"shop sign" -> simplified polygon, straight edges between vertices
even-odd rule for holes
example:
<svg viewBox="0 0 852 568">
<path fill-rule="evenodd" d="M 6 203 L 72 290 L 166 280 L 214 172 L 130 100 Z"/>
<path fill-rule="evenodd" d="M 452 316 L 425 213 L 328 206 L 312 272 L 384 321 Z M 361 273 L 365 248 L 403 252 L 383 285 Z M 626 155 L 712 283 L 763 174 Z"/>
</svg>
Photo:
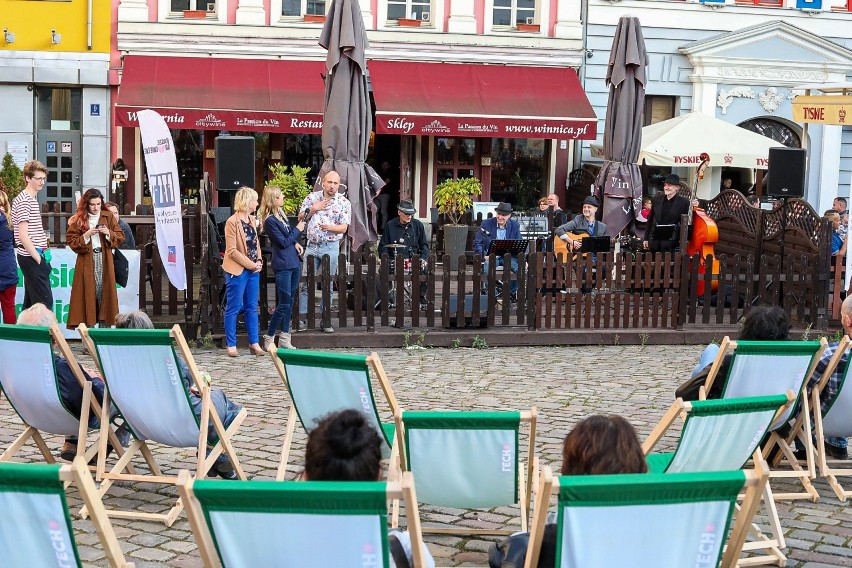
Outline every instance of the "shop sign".
<svg viewBox="0 0 852 568">
<path fill-rule="evenodd" d="M 229 110 L 175 109 L 151 109 L 158 112 L 171 128 L 194 128 L 212 130 L 236 130 L 281 133 L 322 134 L 322 116 L 317 114 L 303 113 L 282 113 Z M 138 112 L 144 109 L 140 107 L 127 107 L 117 106 L 116 114 L 116 126 L 138 127 Z"/>
<path fill-rule="evenodd" d="M 213 128 L 225 128 L 226 124 L 223 120 L 219 119 L 215 114 L 209 113 L 203 119 L 196 120 L 195 125 L 200 128 L 204 129 Z"/>
<path fill-rule="evenodd" d="M 793 101 L 793 119 L 798 122 L 837 125 L 852 125 L 852 96 L 820 95 L 816 96 L 798 96 Z"/>
<path fill-rule="evenodd" d="M 597 121 L 593 119 L 539 119 L 466 116 L 452 116 L 442 117 L 394 114 L 378 112 L 377 117 L 377 133 L 404 135 L 506 137 L 539 139 L 584 140 L 595 140 Z"/>
</svg>

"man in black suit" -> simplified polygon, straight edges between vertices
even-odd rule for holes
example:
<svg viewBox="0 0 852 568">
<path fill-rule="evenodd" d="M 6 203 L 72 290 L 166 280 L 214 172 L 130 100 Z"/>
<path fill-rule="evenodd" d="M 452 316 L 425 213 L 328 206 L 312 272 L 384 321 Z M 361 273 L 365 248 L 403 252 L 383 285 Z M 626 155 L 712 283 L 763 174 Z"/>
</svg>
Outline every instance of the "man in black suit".
<svg viewBox="0 0 852 568">
<path fill-rule="evenodd" d="M 646 239 L 643 246 L 653 252 L 672 252 L 678 249 L 679 232 L 681 216 L 689 213 L 690 201 L 677 193 L 680 189 L 680 177 L 676 174 L 671 174 L 666 177 L 663 188 L 663 192 L 658 194 L 653 198 L 651 210 L 647 222 Z M 647 238 L 655 236 L 655 231 L 659 225 L 674 225 L 671 238 L 661 239 Z"/>
</svg>

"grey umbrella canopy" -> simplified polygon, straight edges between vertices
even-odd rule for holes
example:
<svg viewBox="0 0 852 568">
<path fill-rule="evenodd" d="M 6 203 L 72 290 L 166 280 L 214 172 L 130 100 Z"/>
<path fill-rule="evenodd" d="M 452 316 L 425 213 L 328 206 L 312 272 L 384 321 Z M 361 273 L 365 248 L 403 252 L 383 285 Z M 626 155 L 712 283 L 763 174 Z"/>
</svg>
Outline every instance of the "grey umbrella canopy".
<svg viewBox="0 0 852 568">
<path fill-rule="evenodd" d="M 641 207 L 642 185 L 640 170 L 635 162 L 639 155 L 644 114 L 644 106 L 648 59 L 641 27 L 638 17 L 620 17 L 616 28 L 607 71 L 606 81 L 609 86 L 609 93 L 604 131 L 604 155 L 605 161 L 596 181 L 597 193 L 603 204 L 603 222 L 607 225 L 609 236 L 615 236 L 629 224 L 633 214 L 638 218 Z"/>
<path fill-rule="evenodd" d="M 324 161 L 317 184 L 328 171 L 333 170 L 339 174 L 347 196 L 352 206 L 352 219 L 348 230 L 354 250 L 358 250 L 365 242 L 377 240 L 376 221 L 376 207 L 372 201 L 375 193 L 385 184 L 372 168 L 365 163 L 372 124 L 372 114 L 367 83 L 365 50 L 368 44 L 362 14 L 357 0 L 334 0 L 328 13 L 326 22 L 320 35 L 319 44 L 327 50 L 325 99 L 322 138 Z"/>
</svg>

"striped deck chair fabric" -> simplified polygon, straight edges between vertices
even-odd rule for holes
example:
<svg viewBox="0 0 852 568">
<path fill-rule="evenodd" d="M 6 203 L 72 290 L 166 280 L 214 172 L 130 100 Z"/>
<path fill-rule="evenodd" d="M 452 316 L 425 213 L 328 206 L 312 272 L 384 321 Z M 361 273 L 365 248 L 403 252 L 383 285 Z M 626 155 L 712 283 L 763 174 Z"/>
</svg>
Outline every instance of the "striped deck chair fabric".
<svg viewBox="0 0 852 568">
<path fill-rule="evenodd" d="M 92 479 L 83 458 L 77 457 L 73 466 L 38 464 L 0 463 L 0 510 L 4 512 L 0 517 L 0 550 L 2 554 L 1 565 L 34 568 L 82 566 L 74 537 L 65 494 L 65 483 L 69 481 L 77 485 L 85 501 L 92 505 L 94 523 L 110 565 L 115 568 L 133 566 L 125 561 L 109 521 L 105 516 Z"/>
<path fill-rule="evenodd" d="M 735 566 L 746 525 L 753 515 L 765 477 L 752 472 L 737 471 L 702 473 L 603 475 L 595 476 L 565 476 L 554 478 L 548 466 L 543 472 L 536 504 L 536 513 L 525 563 L 526 568 L 537 566 L 550 497 L 557 495 L 556 566 L 562 568 L 609 568 L 615 566 L 653 566 L 657 568 L 680 568 L 690 566 Z M 746 501 L 732 526 L 732 518 L 738 494 L 746 488 Z M 728 540 L 729 527 L 732 531 Z"/>
<path fill-rule="evenodd" d="M 404 441 L 399 444 L 404 452 L 404 469 L 413 472 L 418 482 L 418 498 L 420 503 L 457 508 L 491 508 L 519 504 L 521 530 L 527 530 L 530 490 L 528 480 L 535 478 L 535 434 L 537 413 L 534 407 L 530 412 L 402 412 L 396 431 L 404 433 Z M 456 529 L 428 527 L 423 532 L 502 534 L 514 532 L 513 530 L 479 530 L 471 528 Z M 530 437 L 525 451 L 527 459 L 525 468 L 521 455 L 519 430 L 522 422 L 530 422 Z"/>
<path fill-rule="evenodd" d="M 377 354 L 366 356 L 281 349 L 270 353 L 292 400 L 279 467 L 276 479 L 284 480 L 293 435 L 297 419 L 308 433 L 315 428 L 320 419 L 336 411 L 353 408 L 363 411 L 368 421 L 375 427 L 383 441 L 382 454 L 384 458 L 392 457 L 394 441 L 394 423 L 381 423 L 371 382 L 370 369 L 374 371 L 393 415 L 398 409 L 396 399 Z"/>
<path fill-rule="evenodd" d="M 412 476 L 406 473 L 401 482 L 283 482 L 271 481 L 229 482 L 202 480 L 191 481 L 188 472 L 182 472 L 179 488 L 183 499 L 187 504 L 187 512 L 205 567 L 228 568 L 270 566 L 309 566 L 319 568 L 335 568 L 347 566 L 365 566 L 388 567 L 390 559 L 387 523 L 387 499 L 401 498 L 406 501 L 411 539 L 415 566 L 423 566 L 422 539 L 419 532 Z"/>
</svg>

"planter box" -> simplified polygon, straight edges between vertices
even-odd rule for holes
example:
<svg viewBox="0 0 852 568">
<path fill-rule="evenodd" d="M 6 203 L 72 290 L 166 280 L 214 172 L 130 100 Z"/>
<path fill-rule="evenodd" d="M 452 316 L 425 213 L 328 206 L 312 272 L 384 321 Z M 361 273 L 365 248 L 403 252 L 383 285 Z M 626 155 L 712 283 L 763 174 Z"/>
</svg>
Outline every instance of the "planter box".
<svg viewBox="0 0 852 568">
<path fill-rule="evenodd" d="M 326 14 L 316 14 L 318 15 L 310 14 L 305 14 L 303 18 L 305 22 L 310 23 L 325 23 L 326 19 Z"/>
<path fill-rule="evenodd" d="M 540 24 L 531 24 L 519 23 L 516 25 L 518 32 L 531 32 L 540 33 Z"/>
<path fill-rule="evenodd" d="M 422 21 L 417 19 L 403 18 L 398 18 L 398 25 L 402 27 L 420 27 Z"/>
<path fill-rule="evenodd" d="M 182 13 L 184 18 L 189 19 L 202 19 L 206 18 L 208 13 L 203 10 L 184 10 Z"/>
</svg>

